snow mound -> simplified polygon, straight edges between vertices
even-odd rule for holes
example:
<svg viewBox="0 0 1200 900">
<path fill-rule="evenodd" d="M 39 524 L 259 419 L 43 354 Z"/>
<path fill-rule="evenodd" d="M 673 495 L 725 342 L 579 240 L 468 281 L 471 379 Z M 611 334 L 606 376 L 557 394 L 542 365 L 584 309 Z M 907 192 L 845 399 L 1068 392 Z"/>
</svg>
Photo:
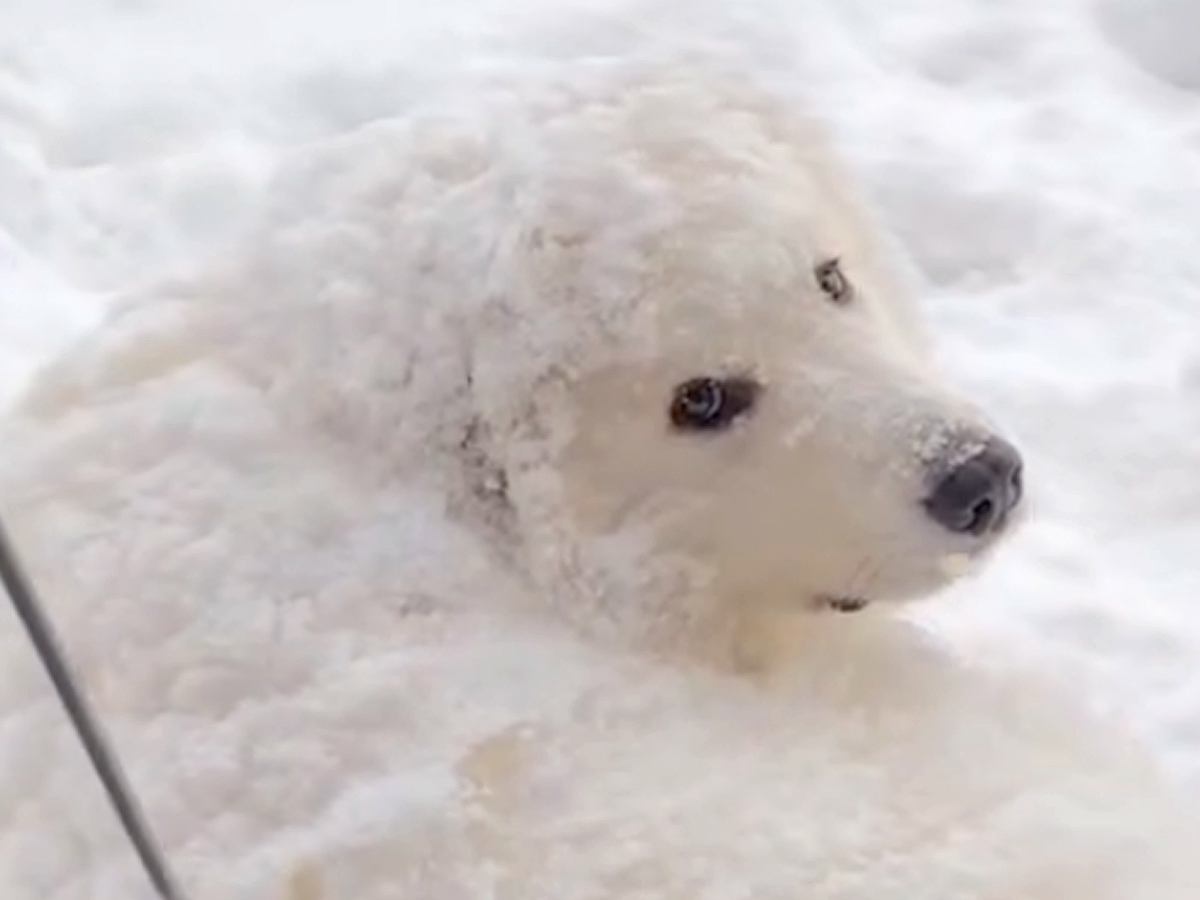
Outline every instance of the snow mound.
<svg viewBox="0 0 1200 900">
<path fill-rule="evenodd" d="M 1200 58 L 1195 51 L 1194 36 L 1200 32 L 1200 8 L 1187 0 L 1095 0 L 1100 24 L 1114 46 L 1128 54 L 1131 61 L 1140 66 L 1149 74 L 1177 87 L 1191 91 L 1200 91 Z"/>
</svg>

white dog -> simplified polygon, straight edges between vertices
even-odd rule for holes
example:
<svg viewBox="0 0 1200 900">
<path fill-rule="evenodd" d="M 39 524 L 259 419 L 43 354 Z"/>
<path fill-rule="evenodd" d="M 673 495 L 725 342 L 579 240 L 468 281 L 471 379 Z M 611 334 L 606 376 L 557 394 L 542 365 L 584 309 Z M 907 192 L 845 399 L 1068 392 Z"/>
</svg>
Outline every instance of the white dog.
<svg viewBox="0 0 1200 900">
<path fill-rule="evenodd" d="M 622 56 L 548 53 L 533 77 L 488 73 L 399 120 L 376 124 L 314 151 L 281 180 L 275 211 L 246 257 L 123 303 L 101 331 L 43 374 L 10 426 L 4 480 L 15 531 L 182 872 L 199 897 L 265 897 L 296 864 L 332 898 L 682 898 L 1172 900 L 1200 896 L 1186 821 L 1132 749 L 1071 717 L 1029 685 L 982 674 L 885 617 L 812 614 L 922 596 L 985 554 L 1018 513 L 1022 490 L 1019 454 L 932 369 L 897 264 L 788 80 L 749 74 L 707 40 L 670 33 L 631 41 Z M 138 881 L 17 630 L 4 626 L 0 702 L 5 769 L 0 878 L 6 897 L 131 897 Z M 729 654 L 773 673 L 765 682 L 728 671 Z"/>
</svg>

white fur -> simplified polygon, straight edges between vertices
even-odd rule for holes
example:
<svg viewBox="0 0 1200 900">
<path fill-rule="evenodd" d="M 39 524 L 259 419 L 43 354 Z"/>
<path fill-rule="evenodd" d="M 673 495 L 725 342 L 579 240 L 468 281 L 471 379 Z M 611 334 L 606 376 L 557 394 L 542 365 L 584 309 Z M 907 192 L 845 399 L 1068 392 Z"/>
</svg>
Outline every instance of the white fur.
<svg viewBox="0 0 1200 900">
<path fill-rule="evenodd" d="M 547 55 L 536 78 L 490 70 L 402 120 L 377 125 L 313 151 L 280 180 L 274 211 L 246 256 L 125 302 L 101 331 L 42 376 L 7 432 L 6 496 L 16 533 L 194 897 L 259 898 L 292 887 L 327 898 L 1018 898 L 1066 900 L 1197 897 L 1186 820 L 1132 747 L 1071 716 L 1027 682 L 983 672 L 886 617 L 791 616 L 824 594 L 900 600 L 932 589 L 985 548 L 937 529 L 920 508 L 931 460 L 978 445 L 991 426 L 931 372 L 903 279 L 782 69 L 751 78 L 713 41 L 640 37 L 619 55 Z M 0 631 L 2 738 L 0 881 L 7 897 L 129 897 L 140 883 L 15 626 Z M 750 371 L 767 385 L 760 406 L 725 435 L 679 435 L 666 426 L 670 389 L 687 376 Z M 822 297 L 811 270 L 825 256 L 841 256 L 857 297 L 844 309 Z M 723 656 L 728 625 L 767 673 L 733 675 Z M 563 623 L 608 635 L 599 644 Z"/>
</svg>

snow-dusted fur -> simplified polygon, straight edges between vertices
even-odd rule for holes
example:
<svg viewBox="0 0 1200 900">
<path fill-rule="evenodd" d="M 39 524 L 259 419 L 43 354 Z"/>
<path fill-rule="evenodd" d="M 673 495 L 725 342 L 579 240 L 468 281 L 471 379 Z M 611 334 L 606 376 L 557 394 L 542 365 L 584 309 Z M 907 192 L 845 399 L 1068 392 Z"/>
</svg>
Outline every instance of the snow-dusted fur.
<svg viewBox="0 0 1200 900">
<path fill-rule="evenodd" d="M 5 499 L 15 533 L 193 897 L 357 898 L 961 898 L 1101 900 L 1198 897 L 1193 835 L 1137 752 L 1015 677 L 984 672 L 886 615 L 813 615 L 821 598 L 907 599 L 934 589 L 987 547 L 939 529 L 921 509 L 931 467 L 977 449 L 992 427 L 931 370 L 901 274 L 778 58 L 750 76 L 734 47 L 673 33 L 634 39 L 619 28 L 621 54 L 555 52 L 512 72 L 498 65 L 397 120 L 372 125 L 302 156 L 280 180 L 269 219 L 243 255 L 123 302 L 100 331 L 43 374 L 6 430 Z M 6 898 L 128 898 L 143 887 L 17 629 L 3 623 L 0 885 Z M 666 419 L 672 388 L 690 376 L 750 374 L 764 385 L 758 408 L 722 434 L 677 434 Z M 855 291 L 851 304 L 829 302 L 813 267 L 836 256 Z"/>
</svg>

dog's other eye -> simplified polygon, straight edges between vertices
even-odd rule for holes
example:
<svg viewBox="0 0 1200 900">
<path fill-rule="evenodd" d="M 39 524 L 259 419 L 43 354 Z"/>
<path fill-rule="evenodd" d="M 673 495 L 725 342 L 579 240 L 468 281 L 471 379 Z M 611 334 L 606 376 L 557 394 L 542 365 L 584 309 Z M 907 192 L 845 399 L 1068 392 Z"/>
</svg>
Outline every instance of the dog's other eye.
<svg viewBox="0 0 1200 900">
<path fill-rule="evenodd" d="M 840 259 L 834 258 L 820 263 L 815 267 L 814 271 L 818 284 L 823 292 L 834 302 L 843 304 L 849 302 L 853 295 L 853 290 L 848 280 L 840 268 Z"/>
<path fill-rule="evenodd" d="M 750 378 L 717 378 L 704 376 L 690 379 L 677 386 L 674 391 L 669 412 L 671 422 L 676 428 L 690 430 L 708 430 L 722 428 L 728 425 L 737 417 L 752 407 L 762 387 Z"/>
</svg>

